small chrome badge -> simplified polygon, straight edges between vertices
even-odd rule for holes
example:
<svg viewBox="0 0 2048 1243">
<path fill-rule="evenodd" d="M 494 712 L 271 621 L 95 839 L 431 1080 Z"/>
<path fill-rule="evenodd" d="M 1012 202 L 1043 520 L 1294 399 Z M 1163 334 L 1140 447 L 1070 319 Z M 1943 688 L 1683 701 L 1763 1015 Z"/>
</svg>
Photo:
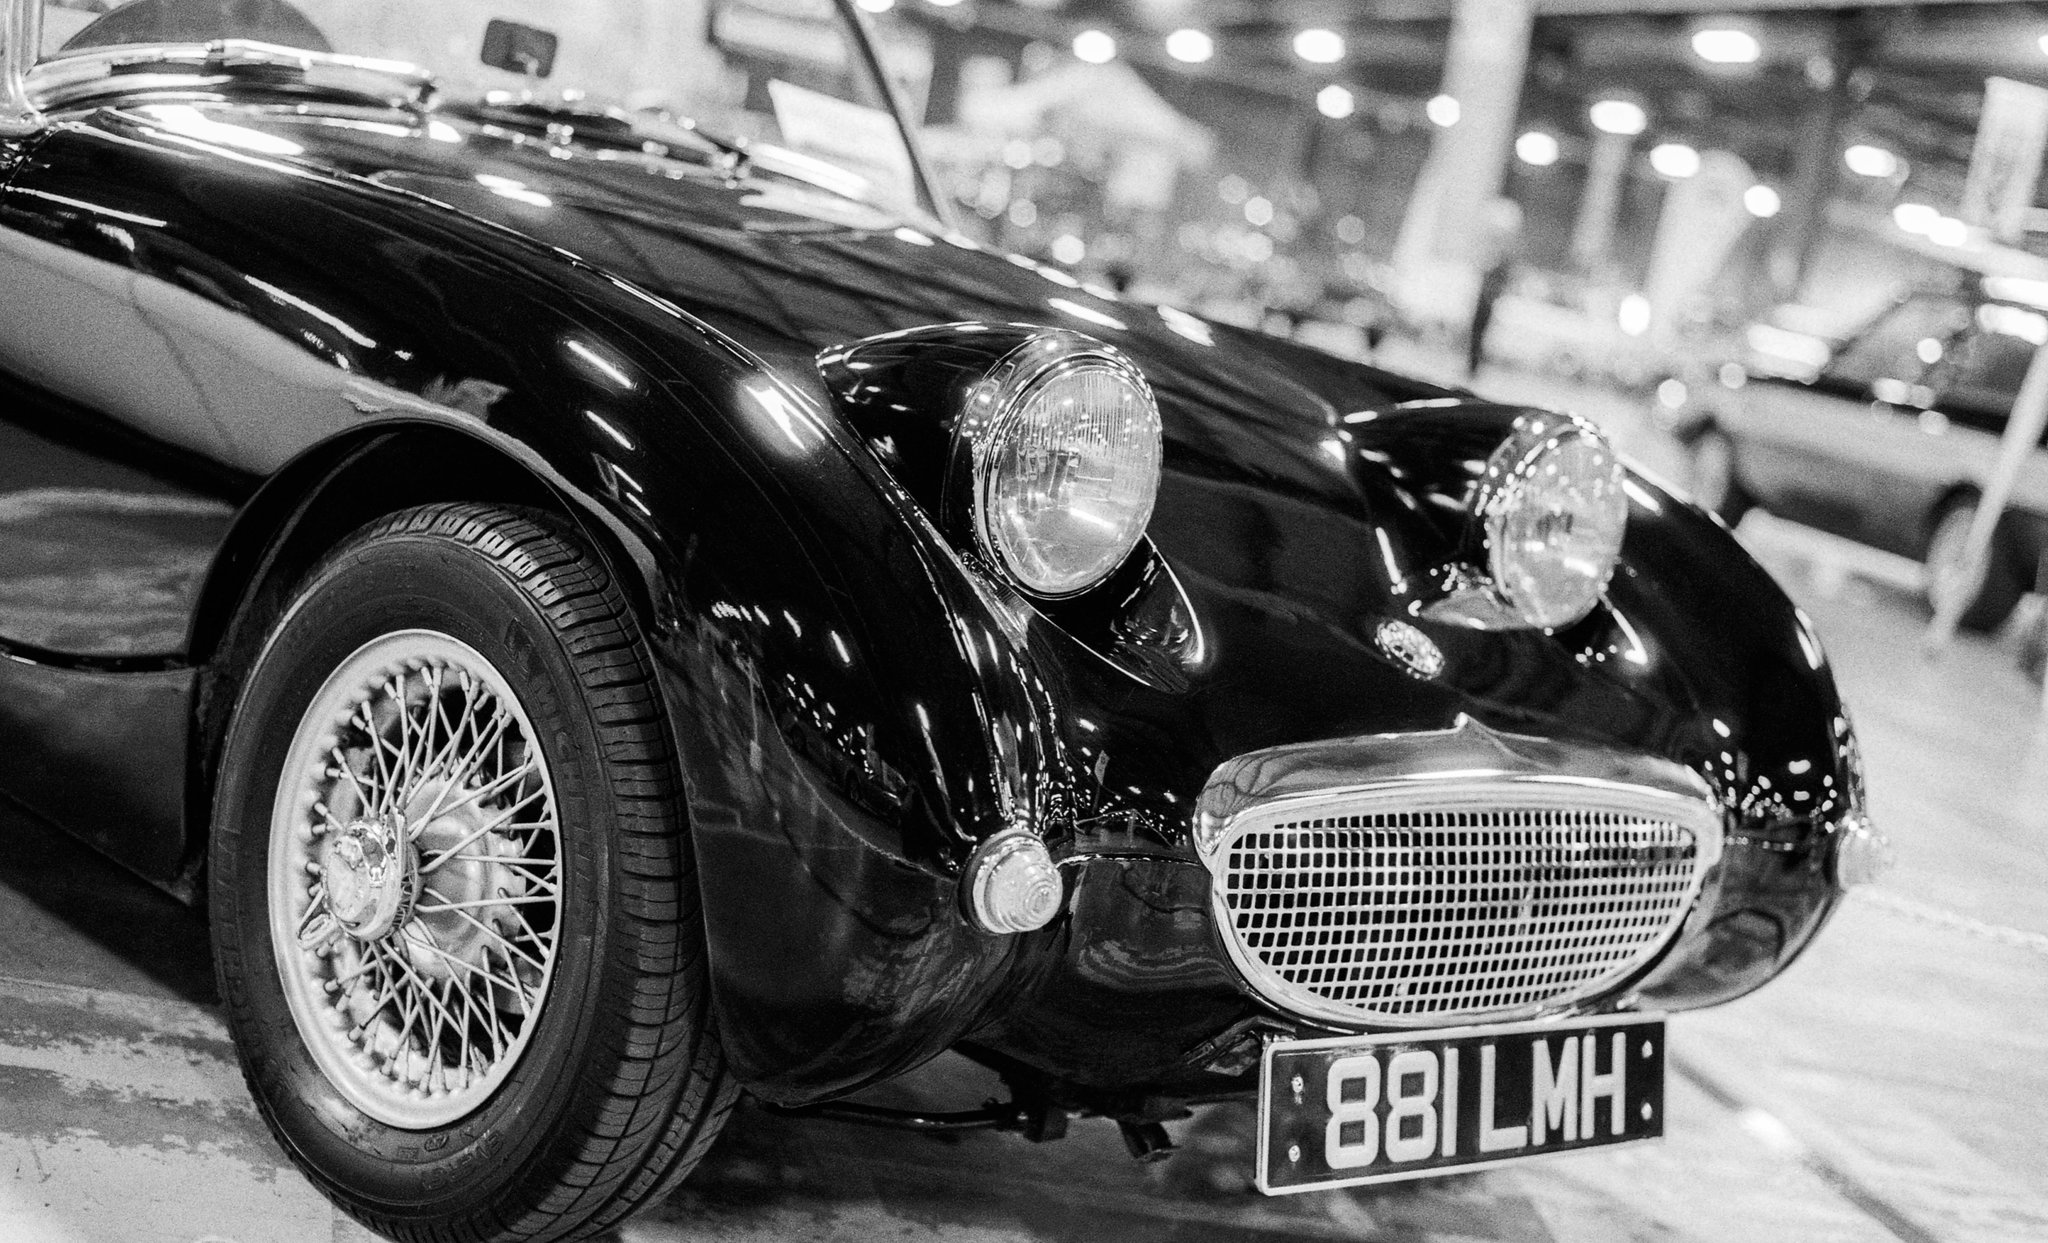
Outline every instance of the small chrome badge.
<svg viewBox="0 0 2048 1243">
<path fill-rule="evenodd" d="M 1376 640 L 1380 649 L 1414 676 L 1427 679 L 1436 677 L 1443 670 L 1444 658 L 1439 647 L 1423 632 L 1406 622 L 1389 619 L 1381 622 L 1376 631 Z"/>
</svg>

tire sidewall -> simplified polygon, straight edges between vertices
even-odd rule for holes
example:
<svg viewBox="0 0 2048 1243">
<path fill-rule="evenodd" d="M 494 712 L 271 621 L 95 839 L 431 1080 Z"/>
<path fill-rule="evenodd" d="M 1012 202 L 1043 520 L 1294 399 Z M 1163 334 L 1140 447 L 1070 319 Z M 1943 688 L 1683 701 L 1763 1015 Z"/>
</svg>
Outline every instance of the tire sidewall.
<svg viewBox="0 0 2048 1243">
<path fill-rule="evenodd" d="M 2010 616 L 2028 586 L 2007 543 L 2001 517 L 1999 529 L 1994 534 L 1978 577 L 1973 581 L 1956 584 L 1954 590 L 1970 594 L 1958 612 L 1957 623 L 1964 630 L 1983 633 L 1993 632 Z M 1923 562 L 1926 580 L 1925 599 L 1930 611 L 1940 614 L 1942 593 L 1936 586 L 1942 575 L 1952 575 L 1976 517 L 1979 502 L 1975 497 L 1952 502 L 1942 510 L 1930 528 L 1927 554 Z"/>
<path fill-rule="evenodd" d="M 585 1093 L 575 1090 L 592 1042 L 593 1014 L 604 977 L 613 853 L 600 743 L 573 663 L 535 602 L 492 563 L 452 541 L 424 535 L 389 535 L 342 552 L 317 573 L 275 630 L 244 685 L 228 734 L 214 807 L 210 891 L 219 986 L 259 1107 L 315 1174 L 396 1215 L 456 1212 L 516 1195 L 524 1170 L 544 1159 Z M 316 690 L 351 653 L 391 630 L 438 630 L 472 646 L 503 673 L 527 714 L 552 779 L 561 834 L 563 892 L 555 966 L 533 1035 L 506 1081 L 475 1111 L 450 1125 L 424 1130 L 397 1128 L 363 1114 L 319 1071 L 298 1030 L 278 976 L 267 907 L 272 812 L 287 751 Z"/>
</svg>

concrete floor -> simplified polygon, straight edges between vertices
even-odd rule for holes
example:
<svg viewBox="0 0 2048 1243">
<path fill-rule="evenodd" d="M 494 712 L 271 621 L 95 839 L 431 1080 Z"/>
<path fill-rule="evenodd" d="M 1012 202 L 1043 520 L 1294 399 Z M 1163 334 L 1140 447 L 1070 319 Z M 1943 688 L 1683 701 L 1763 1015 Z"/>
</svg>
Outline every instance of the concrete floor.
<svg viewBox="0 0 2048 1243">
<path fill-rule="evenodd" d="M 1901 867 L 1881 885 L 1853 899 L 1803 961 L 1762 993 L 1718 1010 L 1675 1018 L 1669 1136 L 1661 1143 L 1428 1183 L 1266 1200 L 1249 1191 L 1249 1113 L 1218 1107 L 1174 1128 L 1183 1151 L 1161 1166 L 1131 1163 L 1108 1123 L 1079 1122 L 1068 1140 L 1038 1147 L 991 1133 L 940 1140 L 742 1109 L 712 1157 L 677 1195 L 619 1232 L 630 1243 L 694 1240 L 1255 1240 L 1788 1240 L 2048 1240 L 2048 773 L 2038 691 L 1998 642 L 1969 638 L 1933 662 L 1915 650 L 1922 615 L 1910 597 L 1843 572 L 1854 557 L 1799 532 L 1762 524 L 1744 533 L 1816 618 L 1862 730 L 1876 818 L 1899 841 Z M 202 920 L 46 829 L 0 811 L 0 1243 L 360 1243 L 373 1237 L 334 1212 L 286 1163 L 253 1112 L 214 1007 Z M 994 1088 L 966 1063 L 947 1058 L 887 1090 L 897 1099 L 951 1108 L 976 1104 Z M 1496 376 L 1509 393 L 1580 405 L 1656 466 L 1654 445 L 1632 444 L 1627 408 Z"/>
</svg>

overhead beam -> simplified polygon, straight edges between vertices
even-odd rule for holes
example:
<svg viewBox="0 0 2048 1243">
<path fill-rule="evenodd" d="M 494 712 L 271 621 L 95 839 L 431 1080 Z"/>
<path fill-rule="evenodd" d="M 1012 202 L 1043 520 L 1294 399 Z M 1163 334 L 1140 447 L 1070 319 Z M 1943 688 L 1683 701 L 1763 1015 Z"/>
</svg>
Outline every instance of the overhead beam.
<svg viewBox="0 0 2048 1243">
<path fill-rule="evenodd" d="M 1602 15 L 1681 16 L 1696 14 L 1760 13 L 1836 9 L 1925 8 L 1927 0 L 1536 0 L 1537 12 L 1544 16 L 1591 16 Z M 1943 0 L 1943 4 L 2012 6 L 2008 0 Z"/>
<path fill-rule="evenodd" d="M 1214 25 L 1295 27 L 1317 25 L 1341 28 L 1365 22 L 1449 21 L 1456 0 L 1285 0 L 1274 5 L 1248 0 L 1224 0 L 1201 7 L 1197 12 Z M 1533 0 L 1537 16 L 1679 16 L 1826 10 L 1925 7 L 1928 0 Z M 1943 0 L 1947 4 L 2012 7 L 2010 0 Z"/>
</svg>

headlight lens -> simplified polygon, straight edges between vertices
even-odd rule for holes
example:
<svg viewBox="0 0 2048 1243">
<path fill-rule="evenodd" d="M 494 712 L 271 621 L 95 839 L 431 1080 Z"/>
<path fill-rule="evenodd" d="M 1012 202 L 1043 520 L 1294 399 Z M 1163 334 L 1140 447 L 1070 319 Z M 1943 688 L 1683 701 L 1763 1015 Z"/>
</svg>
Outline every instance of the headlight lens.
<svg viewBox="0 0 2048 1243">
<path fill-rule="evenodd" d="M 1603 437 L 1589 425 L 1567 416 L 1531 415 L 1518 420 L 1513 431 L 1488 462 L 1482 503 L 1491 575 L 1502 598 L 1531 625 L 1554 629 L 1577 622 L 1593 608 L 1610 578 L 1621 549 L 1628 511 L 1623 466 Z"/>
<path fill-rule="evenodd" d="M 1140 539 L 1150 518 L 1160 479 L 1161 425 L 1156 403 L 1141 375 L 1118 355 L 1062 345 L 1029 351 L 1041 365 L 1009 368 L 992 416 L 974 433 L 975 524 L 983 550 L 1025 589 L 1047 597 L 1069 596 L 1096 584 L 1119 565 Z"/>
</svg>

